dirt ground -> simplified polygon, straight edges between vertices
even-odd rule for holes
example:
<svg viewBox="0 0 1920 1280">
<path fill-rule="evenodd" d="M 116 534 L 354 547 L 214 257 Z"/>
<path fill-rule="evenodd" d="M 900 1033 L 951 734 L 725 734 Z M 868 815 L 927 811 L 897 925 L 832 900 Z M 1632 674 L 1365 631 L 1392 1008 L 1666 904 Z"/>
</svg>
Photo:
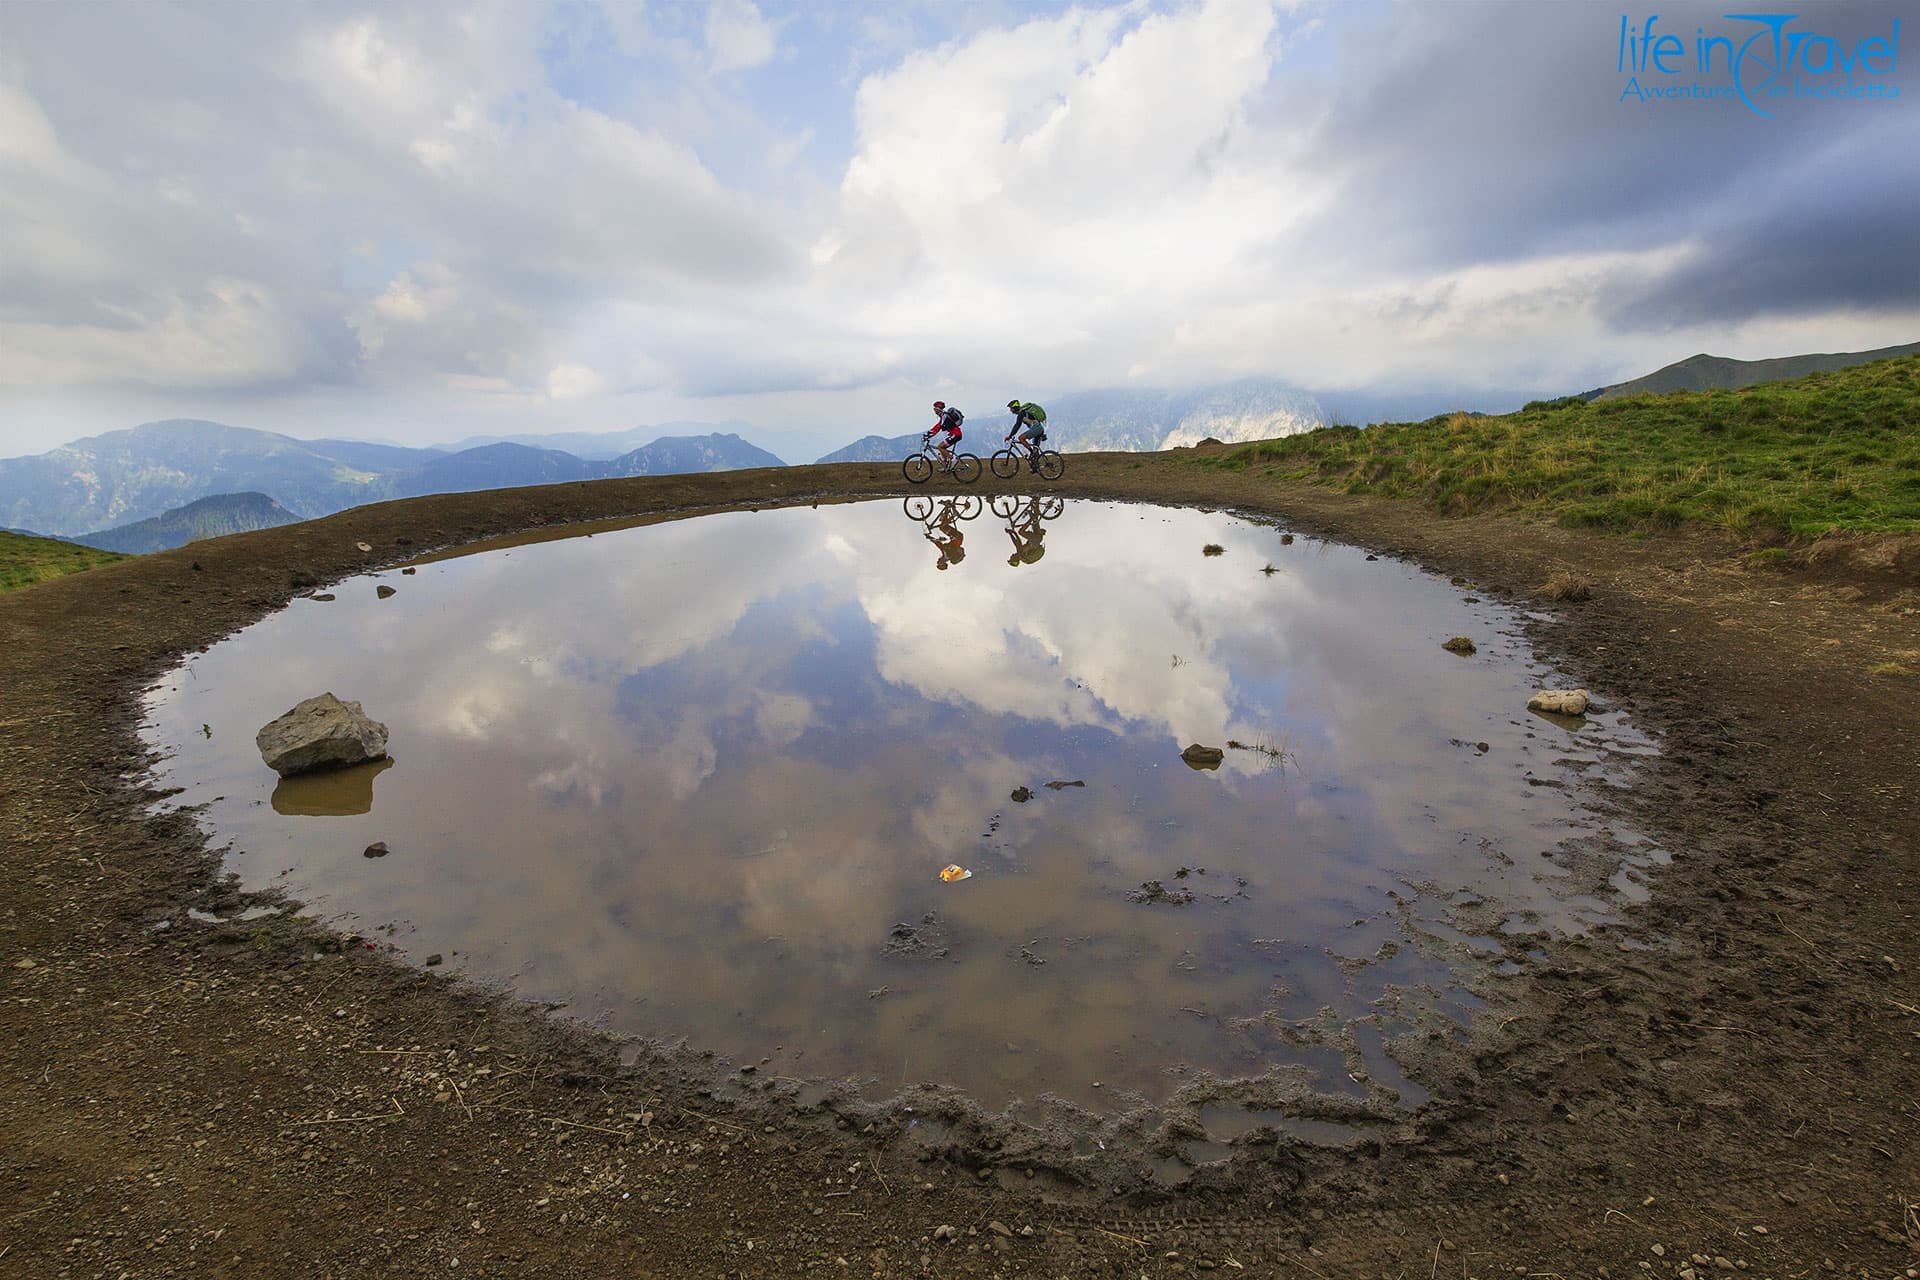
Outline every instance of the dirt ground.
<svg viewBox="0 0 1920 1280">
<path fill-rule="evenodd" d="M 1622 819 L 1675 853 L 1647 901 L 1594 935 L 1550 942 L 1529 983 L 1428 1066 L 1435 1098 L 1391 1136 L 1341 1151 L 1298 1146 L 1256 1130 L 1223 1174 L 1172 1193 L 1149 1182 L 1122 1154 L 1073 1171 L 1043 1166 L 1007 1129 L 963 1114 L 945 1148 L 914 1146 L 896 1105 L 837 1103 L 685 1054 L 627 1051 L 583 1028 L 292 918 L 208 925 L 186 915 L 243 906 L 191 816 L 160 811 L 141 783 L 138 694 L 179 659 L 327 581 L 472 541 L 583 521 L 901 491 L 891 463 L 653 478 L 411 500 L 197 545 L 0 595 L 0 1276 L 306 1276 L 781 1277 L 801 1275 L 1425 1277 L 1920 1276 L 1920 795 L 1920 543 L 1837 541 L 1786 567 L 1759 568 L 1708 534 L 1641 541 L 1572 533 L 1511 518 L 1441 518 L 1414 508 L 1199 466 L 1176 455 L 1075 455 L 1057 493 L 1231 507 L 1417 562 L 1538 610 L 1530 639 L 1545 656 L 1660 739 L 1663 754 L 1619 805 Z M 1541 586 L 1562 570 L 1590 581 L 1590 600 L 1550 602 Z"/>
</svg>

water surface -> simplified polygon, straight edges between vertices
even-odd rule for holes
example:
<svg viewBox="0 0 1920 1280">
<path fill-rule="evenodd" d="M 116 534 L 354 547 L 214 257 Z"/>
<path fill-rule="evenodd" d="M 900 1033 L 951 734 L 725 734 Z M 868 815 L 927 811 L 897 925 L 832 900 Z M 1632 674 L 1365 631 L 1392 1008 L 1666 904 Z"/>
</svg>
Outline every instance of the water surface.
<svg viewBox="0 0 1920 1280">
<path fill-rule="evenodd" d="M 1526 695 L 1554 677 L 1524 650 L 1518 614 L 1414 568 L 1220 513 L 1083 503 L 912 518 L 891 501 L 719 515 L 472 554 L 345 581 L 192 658 L 150 697 L 150 735 L 170 753 L 160 772 L 203 817 L 247 887 L 279 887 L 363 932 L 390 926 L 395 944 L 625 1032 L 712 1049 L 767 1076 L 854 1078 L 874 1092 L 921 1080 L 961 1086 L 992 1107 L 1048 1091 L 1098 1108 L 1126 1091 L 1161 1101 L 1198 1072 L 1248 1076 L 1288 1064 L 1325 1093 L 1425 1097 L 1388 1056 L 1388 1037 L 1428 1015 L 1464 1023 L 1480 1003 L 1464 990 L 1514 966 L 1487 920 L 1518 931 L 1582 929 L 1633 887 L 1650 850 L 1614 866 L 1615 884 L 1570 875 L 1565 841 L 1609 834 L 1582 801 L 1649 745 L 1612 716 L 1567 728 L 1524 713 Z M 312 780 L 277 780 L 252 747 L 260 725 L 322 690 L 359 702 L 390 728 L 391 763 Z M 1195 769 L 1180 754 L 1192 742 L 1225 749 L 1219 768 Z M 1439 647 L 1456 633 L 1477 641 L 1469 659 Z"/>
</svg>

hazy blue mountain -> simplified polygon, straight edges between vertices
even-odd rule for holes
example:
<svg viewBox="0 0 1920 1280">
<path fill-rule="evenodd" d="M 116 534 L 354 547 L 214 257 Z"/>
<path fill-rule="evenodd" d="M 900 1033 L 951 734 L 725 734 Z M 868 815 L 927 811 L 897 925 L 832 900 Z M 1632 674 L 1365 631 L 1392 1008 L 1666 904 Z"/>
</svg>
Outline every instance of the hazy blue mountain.
<svg viewBox="0 0 1920 1280">
<path fill-rule="evenodd" d="M 612 477 L 784 465 L 780 459 L 731 433 L 661 438 L 607 461 L 587 461 L 561 450 L 504 442 L 454 452 L 348 440 L 299 440 L 273 433 L 196 420 L 170 420 L 83 439 L 39 455 L 0 460 L 0 524 L 37 530 L 36 536 L 64 537 L 106 532 L 178 509 L 204 497 L 247 492 L 267 495 L 298 518 L 314 518 L 357 505 L 394 498 Z"/>
<path fill-rule="evenodd" d="M 437 493 L 464 492 L 590 479 L 591 465 L 568 453 L 509 443 L 500 443 L 443 455 L 391 478 L 390 497 L 409 497 Z"/>
<path fill-rule="evenodd" d="M 1661 394 L 1682 390 L 1737 389 L 1772 381 L 1791 379 L 1884 359 L 1920 353 L 1920 342 L 1861 352 L 1812 354 L 1748 361 L 1698 354 L 1641 377 L 1584 393 L 1589 400 L 1644 394 Z"/>
<path fill-rule="evenodd" d="M 899 461 L 918 449 L 921 438 L 917 432 L 891 438 L 875 435 L 869 435 L 843 448 L 818 458 L 815 462 L 822 464 L 849 462 L 868 462 Z M 963 449 L 967 442 L 963 439 Z"/>
<path fill-rule="evenodd" d="M 106 529 L 160 514 L 209 495 L 242 492 L 266 492 L 296 514 L 309 518 L 388 496 L 383 481 L 392 468 L 369 469 L 369 456 L 357 449 L 331 453 L 328 444 L 200 420 L 168 420 L 83 439 L 39 455 L 0 460 L 0 523 L 33 527 L 58 537 Z M 429 451 L 418 451 L 419 461 L 438 456 Z"/>
<path fill-rule="evenodd" d="M 339 439 L 319 439 L 302 442 L 310 448 L 346 465 L 370 472 L 383 473 L 425 465 L 437 456 L 443 456 L 450 451 L 439 447 L 418 448 L 373 442 Z"/>
<path fill-rule="evenodd" d="M 149 519 L 69 539 L 82 545 L 129 554 L 145 554 L 165 550 L 207 538 L 294 523 L 301 518 L 261 492 L 209 496 Z"/>
<path fill-rule="evenodd" d="M 732 433 L 753 429 L 749 423 L 730 421 L 721 423 L 679 422 L 639 426 L 616 432 L 565 432 L 546 435 L 517 434 L 470 437 L 444 447 L 449 450 L 461 450 L 498 443 L 515 443 L 543 449 L 564 450 L 586 461 L 610 461 L 661 439 L 675 436 Z"/>
<path fill-rule="evenodd" d="M 732 433 L 714 433 L 700 436 L 665 437 L 596 466 L 594 474 L 603 477 L 620 477 L 717 471 L 786 465 L 780 458 L 751 444 Z"/>
</svg>

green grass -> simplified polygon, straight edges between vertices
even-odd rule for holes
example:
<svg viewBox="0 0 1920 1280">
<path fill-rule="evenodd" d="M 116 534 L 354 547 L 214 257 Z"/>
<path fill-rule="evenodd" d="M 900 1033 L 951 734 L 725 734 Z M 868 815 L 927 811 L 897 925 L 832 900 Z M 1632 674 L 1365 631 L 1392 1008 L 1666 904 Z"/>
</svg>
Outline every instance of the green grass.
<svg viewBox="0 0 1920 1280">
<path fill-rule="evenodd" d="M 0 593 L 105 564 L 129 558 L 118 553 L 103 551 L 57 540 L 0 532 Z"/>
<path fill-rule="evenodd" d="M 1416 423 L 1332 427 L 1250 446 L 1192 464 L 1302 478 L 1360 493 L 1418 499 L 1447 514 L 1509 509 L 1545 515 L 1569 526 L 1638 533 L 1700 523 L 1722 526 L 1759 544 L 1806 541 L 1829 531 L 1920 532 L 1920 357 L 1915 355 L 1734 391 L 1687 392 L 1592 402 L 1572 398 L 1531 404 L 1515 414 L 1487 417 L 1454 414 Z"/>
</svg>

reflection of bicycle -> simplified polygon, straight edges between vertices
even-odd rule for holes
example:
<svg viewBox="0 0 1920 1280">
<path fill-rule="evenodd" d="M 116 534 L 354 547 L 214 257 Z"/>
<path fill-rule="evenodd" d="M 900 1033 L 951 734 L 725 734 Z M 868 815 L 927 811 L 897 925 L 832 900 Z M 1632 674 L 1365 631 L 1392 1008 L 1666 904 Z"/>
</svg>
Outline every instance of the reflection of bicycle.
<svg viewBox="0 0 1920 1280">
<path fill-rule="evenodd" d="M 1064 501 L 1057 497 L 1025 497 L 1002 493 L 994 496 L 990 501 L 990 509 L 998 516 L 1012 521 L 1017 516 L 1047 520 L 1060 518 L 1064 511 Z"/>
<path fill-rule="evenodd" d="M 1016 439 L 1008 441 L 1008 447 L 995 452 L 988 463 L 994 475 L 1002 479 L 1012 478 L 1023 464 L 1033 467 L 1044 480 L 1058 480 L 1064 473 L 1065 464 L 1063 456 L 1056 450 L 1036 450 L 1030 442 Z"/>
<path fill-rule="evenodd" d="M 996 495 L 992 503 L 993 512 L 1006 520 L 1006 531 L 1012 543 L 1012 551 L 1007 562 L 1010 567 L 1035 564 L 1045 555 L 1045 520 L 1059 515 L 1064 505 L 1059 499 L 1048 497 L 1028 497 L 1023 500 L 1010 495 Z"/>
<path fill-rule="evenodd" d="M 937 506 L 944 512 L 950 510 L 959 520 L 970 520 L 977 518 L 983 510 L 982 500 L 976 494 L 965 494 L 938 500 L 924 494 L 912 494 L 903 499 L 903 509 L 908 518 L 924 524 L 932 524 Z"/>
<path fill-rule="evenodd" d="M 965 559 L 966 552 L 964 536 L 959 524 L 981 515 L 984 505 L 977 495 L 965 494 L 936 501 L 926 495 L 916 494 L 903 499 L 903 507 L 907 515 L 922 526 L 924 538 L 935 546 L 939 555 L 936 568 L 943 571 Z"/>
<path fill-rule="evenodd" d="M 981 461 L 972 453 L 956 453 L 950 465 L 941 459 L 932 443 L 932 433 L 925 433 L 919 451 L 907 457 L 902 465 L 904 477 L 912 484 L 926 483 L 937 471 L 952 474 L 959 483 L 973 483 L 981 473 Z"/>
</svg>

